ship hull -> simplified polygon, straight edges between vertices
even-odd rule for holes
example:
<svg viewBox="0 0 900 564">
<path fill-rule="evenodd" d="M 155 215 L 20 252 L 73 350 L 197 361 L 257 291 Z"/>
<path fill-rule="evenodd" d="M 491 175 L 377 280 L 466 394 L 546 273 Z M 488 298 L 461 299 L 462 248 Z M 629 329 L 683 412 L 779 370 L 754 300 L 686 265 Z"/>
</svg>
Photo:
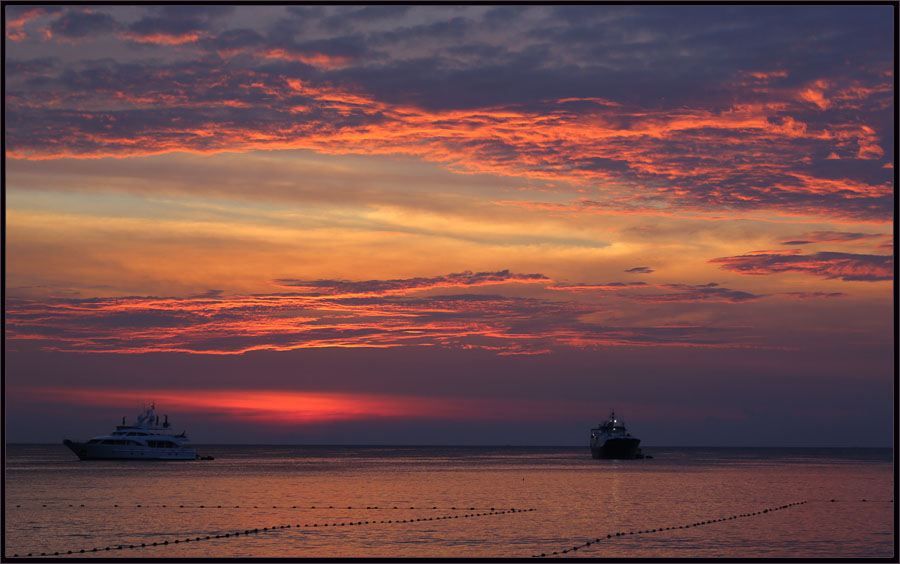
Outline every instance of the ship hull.
<svg viewBox="0 0 900 564">
<path fill-rule="evenodd" d="M 140 445 L 114 445 L 94 444 L 65 440 L 64 444 L 69 448 L 82 460 L 193 460 L 197 459 L 196 451 L 190 447 L 180 447 L 168 448 L 148 447 Z"/>
<path fill-rule="evenodd" d="M 625 438 L 612 438 L 607 440 L 601 445 L 591 446 L 591 451 L 593 459 L 631 459 L 638 458 L 639 451 L 640 439 L 630 437 Z"/>
</svg>

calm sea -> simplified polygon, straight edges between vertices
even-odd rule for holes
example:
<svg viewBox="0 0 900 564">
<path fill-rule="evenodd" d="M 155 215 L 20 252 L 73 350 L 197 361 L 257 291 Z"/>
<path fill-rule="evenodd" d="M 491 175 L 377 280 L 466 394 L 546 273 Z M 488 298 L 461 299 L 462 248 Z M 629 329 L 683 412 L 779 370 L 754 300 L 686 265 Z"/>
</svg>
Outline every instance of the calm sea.
<svg viewBox="0 0 900 564">
<path fill-rule="evenodd" d="M 5 556 L 121 558 L 371 558 L 438 557 L 530 559 L 539 555 L 587 558 L 892 558 L 896 549 L 893 457 L 891 449 L 644 448 L 653 459 L 621 461 L 591 460 L 588 448 L 483 447 L 197 446 L 198 452 L 216 460 L 181 462 L 80 461 L 62 445 L 7 445 L 5 484 Z"/>
</svg>

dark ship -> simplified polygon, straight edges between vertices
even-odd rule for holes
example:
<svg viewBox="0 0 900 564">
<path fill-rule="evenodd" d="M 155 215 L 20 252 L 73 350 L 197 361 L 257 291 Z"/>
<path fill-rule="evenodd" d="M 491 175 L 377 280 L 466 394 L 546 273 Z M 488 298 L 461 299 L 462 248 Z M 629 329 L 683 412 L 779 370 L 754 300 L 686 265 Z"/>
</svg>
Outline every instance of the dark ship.
<svg viewBox="0 0 900 564">
<path fill-rule="evenodd" d="M 593 459 L 627 459 L 644 458 L 639 447 L 641 440 L 628 433 L 623 421 L 616 419 L 614 410 L 606 422 L 591 430 L 591 437 L 590 444 Z"/>
</svg>

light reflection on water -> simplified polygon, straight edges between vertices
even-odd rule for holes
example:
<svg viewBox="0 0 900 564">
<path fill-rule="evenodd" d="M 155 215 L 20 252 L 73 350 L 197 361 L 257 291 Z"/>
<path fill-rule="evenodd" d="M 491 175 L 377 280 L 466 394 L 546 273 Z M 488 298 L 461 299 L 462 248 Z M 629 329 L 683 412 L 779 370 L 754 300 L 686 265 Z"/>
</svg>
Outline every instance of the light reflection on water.
<svg viewBox="0 0 900 564">
<path fill-rule="evenodd" d="M 586 448 L 480 447 L 395 447 L 197 446 L 199 453 L 216 457 L 211 461 L 173 462 L 78 461 L 63 445 L 8 445 L 6 463 L 6 556 L 87 550 L 91 557 L 167 558 L 226 557 L 406 557 L 523 558 L 569 548 L 603 536 L 604 540 L 569 554 L 580 557 L 692 558 L 705 557 L 892 557 L 894 538 L 893 469 L 890 449 L 815 449 L 647 448 L 653 459 L 626 461 L 592 461 Z M 810 503 L 762 515 L 683 529 L 631 535 L 626 533 L 683 525 L 756 511 L 805 500 Z M 254 529 L 261 532 L 208 540 L 204 537 Z M 116 547 L 166 541 L 168 545 L 120 550 Z M 626 532 L 625 536 L 606 540 L 605 535 Z"/>
</svg>

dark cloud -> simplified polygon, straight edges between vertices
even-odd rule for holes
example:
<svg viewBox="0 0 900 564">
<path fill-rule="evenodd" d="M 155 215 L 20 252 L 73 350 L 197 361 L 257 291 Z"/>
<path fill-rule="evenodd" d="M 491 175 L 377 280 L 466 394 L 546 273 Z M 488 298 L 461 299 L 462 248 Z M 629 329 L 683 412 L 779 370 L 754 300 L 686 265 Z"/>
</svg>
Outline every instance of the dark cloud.
<svg viewBox="0 0 900 564">
<path fill-rule="evenodd" d="M 782 241 L 782 245 L 801 245 L 824 242 L 847 242 L 868 239 L 885 237 L 885 235 L 853 232 L 815 231 L 800 236 L 800 239 L 793 239 Z"/>
<path fill-rule="evenodd" d="M 778 295 L 783 295 L 793 299 L 803 300 L 810 299 L 817 299 L 822 298 L 826 299 L 847 297 L 848 294 L 840 292 L 784 292 Z"/>
<path fill-rule="evenodd" d="M 624 270 L 626 272 L 630 273 L 645 274 L 649 274 L 655 271 L 649 267 L 642 266 L 640 267 L 636 267 Z"/>
<path fill-rule="evenodd" d="M 795 251 L 761 251 L 753 254 L 713 259 L 709 263 L 720 264 L 722 269 L 746 275 L 768 275 L 787 272 L 798 272 L 830 279 L 840 279 L 846 281 L 884 281 L 893 279 L 893 256 L 843 253 L 835 252 L 821 252 L 809 255 L 802 255 Z"/>
<path fill-rule="evenodd" d="M 70 11 L 62 17 L 52 23 L 49 29 L 53 34 L 72 39 L 112 32 L 118 28 L 119 24 L 113 17 L 106 13 L 86 11 Z"/>
<path fill-rule="evenodd" d="M 173 19 L 175 18 L 190 19 L 207 22 L 233 14 L 235 10 L 235 6 L 226 5 L 204 4 L 167 4 L 169 5 L 149 6 L 151 11 L 157 13 L 161 17 Z"/>
<path fill-rule="evenodd" d="M 254 30 L 246 28 L 237 28 L 235 29 L 230 29 L 210 38 L 205 38 L 199 41 L 199 45 L 209 50 L 241 50 L 253 47 L 258 47 L 264 44 L 265 39 L 262 35 Z"/>
<path fill-rule="evenodd" d="M 399 28 L 395 30 L 370 35 L 370 40 L 377 45 L 381 46 L 399 43 L 416 42 L 446 38 L 457 40 L 462 38 L 471 32 L 476 22 L 468 18 L 460 17 L 454 17 L 450 19 L 426 24 Z"/>
<path fill-rule="evenodd" d="M 127 36 L 138 41 L 149 40 L 160 36 L 173 38 L 184 37 L 193 41 L 212 34 L 211 24 L 214 20 L 232 14 L 234 6 L 196 5 L 164 5 L 150 7 L 150 14 L 136 21 L 129 26 Z"/>
<path fill-rule="evenodd" d="M 359 59 L 368 51 L 368 47 L 360 37 L 354 36 L 342 36 L 333 38 L 300 42 L 296 43 L 282 44 L 276 43 L 272 46 L 285 48 L 287 52 L 295 52 L 299 54 L 314 55 L 326 55 L 344 57 L 350 59 Z"/>
<path fill-rule="evenodd" d="M 137 21 L 130 25 L 128 29 L 136 38 L 149 37 L 158 35 L 175 36 L 183 35 L 200 31 L 205 31 L 206 25 L 204 21 L 189 17 L 185 18 L 171 17 L 148 17 Z"/>
<path fill-rule="evenodd" d="M 39 76 L 43 76 L 47 75 L 51 72 L 58 69 L 59 59 L 54 57 L 42 57 L 33 59 L 21 60 L 9 59 L 6 61 L 5 70 L 7 77 L 11 77 L 19 75 L 23 75 L 27 77 Z"/>
<path fill-rule="evenodd" d="M 384 5 L 382 6 L 371 6 L 346 8 L 340 9 L 334 14 L 319 18 L 318 25 L 325 29 L 337 31 L 345 31 L 361 24 L 365 25 L 384 20 L 398 20 L 410 11 L 411 6 L 395 5 Z M 305 11 L 296 13 L 308 16 L 311 12 Z"/>
<path fill-rule="evenodd" d="M 700 285 L 676 284 L 665 284 L 660 287 L 674 291 L 661 294 L 631 294 L 627 296 L 629 299 L 640 302 L 669 303 L 674 302 L 718 302 L 739 303 L 758 300 L 766 296 L 753 294 L 721 287 L 716 283 L 709 283 Z"/>
<path fill-rule="evenodd" d="M 312 290 L 315 295 L 362 294 L 380 294 L 421 290 L 442 287 L 464 287 L 513 282 L 550 281 L 547 277 L 541 274 L 517 274 L 504 271 L 474 273 L 469 271 L 428 278 L 423 277 L 407 279 L 362 281 L 358 282 L 329 280 L 318 280 L 310 281 L 282 279 L 274 281 L 280 285 L 290 287 L 300 287 Z"/>
<path fill-rule="evenodd" d="M 632 288 L 641 288 L 649 286 L 644 282 L 609 282 L 611 283 L 597 284 L 573 283 L 558 283 L 547 286 L 547 289 L 574 292 L 601 291 L 614 291 Z"/>
</svg>

